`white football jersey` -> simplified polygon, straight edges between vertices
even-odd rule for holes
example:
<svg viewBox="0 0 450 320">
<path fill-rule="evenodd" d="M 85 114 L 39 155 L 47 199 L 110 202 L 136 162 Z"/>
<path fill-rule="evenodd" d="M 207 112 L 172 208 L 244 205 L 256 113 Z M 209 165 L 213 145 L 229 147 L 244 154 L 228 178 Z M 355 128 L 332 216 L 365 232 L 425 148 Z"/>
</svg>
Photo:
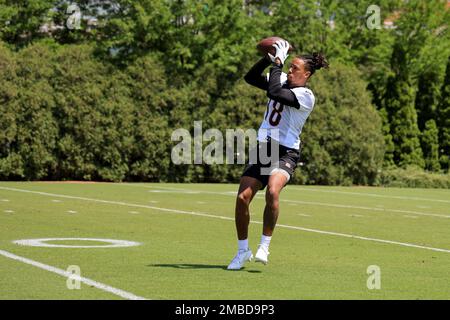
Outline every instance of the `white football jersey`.
<svg viewBox="0 0 450 320">
<path fill-rule="evenodd" d="M 300 136 L 303 127 L 314 106 L 315 100 L 314 94 L 309 88 L 303 87 L 298 87 L 290 89 L 295 95 L 299 103 L 300 107 L 299 109 L 284 105 L 271 99 L 269 99 L 263 121 L 258 132 L 258 141 L 266 141 L 268 136 L 276 140 L 282 145 L 289 148 L 298 149 L 300 148 Z M 282 72 L 280 79 L 281 85 L 284 85 L 287 81 L 287 74 Z M 273 130 L 278 130 L 278 133 L 273 132 Z"/>
</svg>

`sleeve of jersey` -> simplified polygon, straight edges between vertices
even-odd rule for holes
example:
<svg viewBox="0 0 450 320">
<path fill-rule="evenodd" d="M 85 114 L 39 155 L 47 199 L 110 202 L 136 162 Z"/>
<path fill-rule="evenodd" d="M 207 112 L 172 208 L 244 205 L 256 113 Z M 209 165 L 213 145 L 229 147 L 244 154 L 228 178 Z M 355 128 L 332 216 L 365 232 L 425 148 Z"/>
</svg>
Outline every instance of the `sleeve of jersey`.
<svg viewBox="0 0 450 320">
<path fill-rule="evenodd" d="M 267 92 L 267 96 L 271 99 L 283 104 L 283 105 L 290 106 L 295 108 L 299 108 L 298 102 L 295 95 L 292 90 L 287 88 L 283 88 L 281 78 L 283 74 L 280 66 L 274 65 L 270 70 L 268 87 Z"/>
<path fill-rule="evenodd" d="M 270 65 L 270 60 L 269 62 L 267 58 L 262 58 L 251 68 L 245 76 L 244 78 L 247 83 L 251 85 L 259 88 L 263 90 L 267 90 L 268 86 L 268 79 L 263 75 L 262 74 L 265 69 Z"/>
<path fill-rule="evenodd" d="M 311 91 L 304 88 L 294 88 L 290 90 L 295 94 L 295 95 L 300 106 L 299 110 L 306 111 L 310 111 L 313 109 L 314 105 L 315 99 Z"/>
</svg>

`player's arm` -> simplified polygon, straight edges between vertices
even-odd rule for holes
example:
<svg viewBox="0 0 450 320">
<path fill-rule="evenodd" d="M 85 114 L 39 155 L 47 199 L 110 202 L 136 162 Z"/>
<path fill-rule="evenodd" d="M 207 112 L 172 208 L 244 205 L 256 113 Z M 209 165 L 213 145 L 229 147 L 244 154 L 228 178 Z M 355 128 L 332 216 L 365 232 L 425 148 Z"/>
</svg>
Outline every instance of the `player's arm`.
<svg viewBox="0 0 450 320">
<path fill-rule="evenodd" d="M 289 89 L 282 87 L 280 81 L 280 77 L 282 73 L 282 63 L 276 64 L 270 69 L 269 84 L 268 82 L 267 96 L 271 99 L 281 103 L 281 104 L 293 107 L 298 109 L 300 106 L 298 101 L 294 93 Z"/>
<path fill-rule="evenodd" d="M 278 40 L 273 46 L 275 49 L 275 56 L 269 53 L 268 52 L 269 59 L 273 62 L 273 66 L 270 70 L 269 81 L 267 92 L 267 96 L 271 99 L 291 107 L 300 108 L 299 103 L 294 93 L 290 89 L 284 88 L 281 85 L 280 79 L 282 72 L 282 67 L 288 56 L 289 47 L 289 43 L 286 41 Z"/>
<path fill-rule="evenodd" d="M 271 61 L 267 58 L 262 58 L 251 68 L 245 76 L 244 78 L 247 83 L 263 90 L 267 90 L 268 88 L 268 82 L 267 78 L 263 75 L 264 70 L 271 64 Z"/>
</svg>

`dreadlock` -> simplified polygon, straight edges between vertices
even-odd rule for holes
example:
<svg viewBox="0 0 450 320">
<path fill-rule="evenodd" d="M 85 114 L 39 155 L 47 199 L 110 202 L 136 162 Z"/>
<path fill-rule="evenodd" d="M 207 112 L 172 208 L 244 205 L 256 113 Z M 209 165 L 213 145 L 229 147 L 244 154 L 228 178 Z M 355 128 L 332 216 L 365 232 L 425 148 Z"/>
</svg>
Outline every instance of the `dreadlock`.
<svg viewBox="0 0 450 320">
<path fill-rule="evenodd" d="M 298 57 L 303 60 L 305 63 L 305 69 L 310 72 L 311 72 L 311 77 L 315 72 L 315 71 L 320 69 L 323 68 L 328 68 L 329 64 L 326 59 L 324 55 L 321 53 L 316 52 L 311 55 L 302 55 Z"/>
</svg>

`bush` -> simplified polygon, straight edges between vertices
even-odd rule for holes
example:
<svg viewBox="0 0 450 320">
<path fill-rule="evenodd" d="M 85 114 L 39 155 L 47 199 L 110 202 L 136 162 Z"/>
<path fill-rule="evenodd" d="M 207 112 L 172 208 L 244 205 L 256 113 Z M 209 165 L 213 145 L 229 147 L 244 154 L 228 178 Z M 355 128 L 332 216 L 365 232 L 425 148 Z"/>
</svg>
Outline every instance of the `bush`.
<svg viewBox="0 0 450 320">
<path fill-rule="evenodd" d="M 307 184 L 343 185 L 360 184 L 374 184 L 378 170 L 382 165 L 385 147 L 381 127 L 381 119 L 371 102 L 371 98 L 366 89 L 367 85 L 360 73 L 356 68 L 340 64 L 333 64 L 329 70 L 322 70 L 312 77 L 311 87 L 316 97 L 316 106 L 306 123 L 301 137 L 303 146 L 302 155 L 302 160 L 305 164 L 301 171 Z"/>
<path fill-rule="evenodd" d="M 405 169 L 397 168 L 384 170 L 379 174 L 378 181 L 378 185 L 388 187 L 425 188 L 443 188 L 450 189 L 450 174 L 440 174 L 427 172 L 419 168 L 415 167 L 409 167 Z"/>
</svg>

